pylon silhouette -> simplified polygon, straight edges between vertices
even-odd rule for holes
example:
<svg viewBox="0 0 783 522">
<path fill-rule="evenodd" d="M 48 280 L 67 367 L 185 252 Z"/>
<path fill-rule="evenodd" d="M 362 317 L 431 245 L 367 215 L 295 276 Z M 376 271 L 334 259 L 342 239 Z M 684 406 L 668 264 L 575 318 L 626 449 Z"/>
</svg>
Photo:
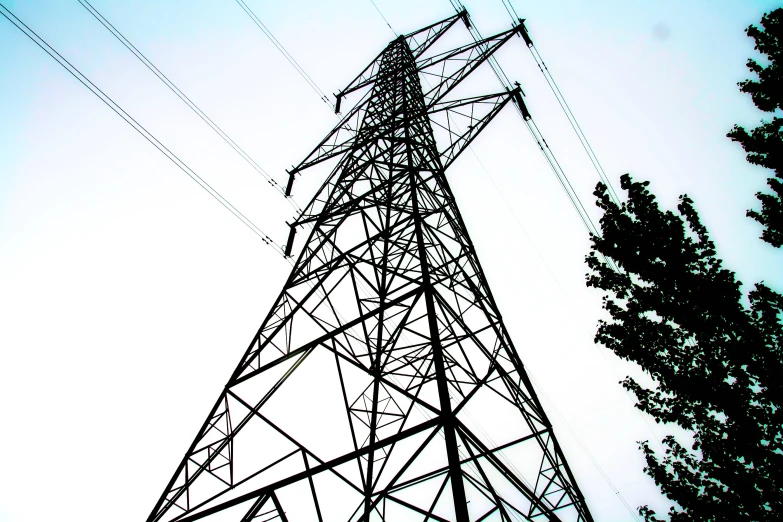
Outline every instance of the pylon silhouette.
<svg viewBox="0 0 783 522">
<path fill-rule="evenodd" d="M 286 252 L 291 253 L 296 229 L 309 228 L 309 235 L 279 296 L 147 520 L 190 521 L 205 517 L 229 521 L 479 521 L 548 520 L 592 521 L 589 512 L 501 318 L 445 176 L 445 170 L 509 101 L 527 115 L 519 87 L 497 94 L 445 101 L 455 87 L 507 40 L 524 31 L 522 22 L 507 32 L 438 54 L 430 52 L 434 43 L 460 20 L 470 23 L 464 12 L 395 40 L 338 96 L 337 108 L 347 94 L 366 88 L 367 94 L 303 162 L 290 172 L 289 196 L 295 176 L 314 164 L 339 157 L 328 179 L 292 226 Z M 436 81 L 423 91 L 420 76 Z M 436 142 L 436 130 L 445 136 Z"/>
</svg>

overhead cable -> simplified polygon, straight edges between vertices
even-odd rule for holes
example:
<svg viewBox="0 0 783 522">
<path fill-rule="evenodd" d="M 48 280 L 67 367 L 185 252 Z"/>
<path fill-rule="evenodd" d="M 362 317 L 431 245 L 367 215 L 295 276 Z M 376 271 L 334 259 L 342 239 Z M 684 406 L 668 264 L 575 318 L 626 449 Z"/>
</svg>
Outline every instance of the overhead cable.
<svg viewBox="0 0 783 522">
<path fill-rule="evenodd" d="M 377 5 L 375 1 L 376 0 L 370 0 L 375 9 L 381 17 L 392 32 L 397 36 L 398 34 L 391 25 L 380 9 Z"/>
<path fill-rule="evenodd" d="M 319 98 L 333 110 L 335 108 L 333 104 L 325 93 L 307 73 L 264 24 L 250 7 L 242 0 L 236 0 L 237 4 L 242 8 L 255 24 L 267 37 L 308 84 L 319 96 Z"/>
<path fill-rule="evenodd" d="M 529 49 L 549 86 L 572 127 L 601 180 L 609 189 L 611 195 L 615 203 L 619 205 L 620 201 L 614 188 L 588 140 L 566 100 L 537 49 L 531 40 Z"/>
<path fill-rule="evenodd" d="M 598 229 L 584 206 L 562 167 L 549 146 L 538 127 L 529 115 L 524 115 L 520 107 L 514 104 L 518 113 L 525 123 L 541 151 L 583 224 L 590 235 L 600 235 Z M 490 57 L 488 61 L 502 86 L 508 90 L 512 88 L 510 81 L 500 65 L 494 57 Z M 481 34 L 472 22 L 470 33 L 476 42 L 483 40 Z M 449 0 L 456 11 L 460 12 L 464 7 L 459 0 Z"/>
<path fill-rule="evenodd" d="M 604 169 L 561 91 L 535 45 L 525 29 L 526 43 L 534 59 L 568 120 L 601 180 L 608 188 L 610 197 L 619 206 L 621 202 L 615 190 Z M 633 515 L 635 520 L 640 520 L 635 512 L 630 506 L 616 487 L 588 451 L 588 455 L 608 483 L 619 497 L 626 509 Z M 514 23 L 522 21 L 510 0 L 501 0 L 509 15 Z M 598 255 L 616 274 L 621 272 L 614 260 L 602 254 Z M 636 410 L 637 413 L 652 435 L 656 436 L 646 417 Z M 567 426 L 577 439 L 580 445 L 584 446 L 570 427 Z M 567 425 L 566 421 L 557 411 L 556 407 L 552 404 L 558 414 Z M 626 394 L 633 400 L 631 393 L 626 390 Z M 598 235 L 599 231 L 595 230 L 594 234 Z M 609 368 L 609 363 L 604 360 Z"/>
<path fill-rule="evenodd" d="M 509 15 L 512 19 L 512 22 L 515 22 L 521 18 L 517 13 L 513 6 L 513 5 L 510 0 L 501 0 L 505 8 Z"/>
<path fill-rule="evenodd" d="M 610 196 L 616 204 L 620 205 L 620 200 L 604 169 L 577 120 L 558 85 L 529 35 L 526 28 L 524 28 L 524 37 L 528 48 L 544 78 L 559 104 L 592 164 L 602 182 L 608 187 Z M 510 0 L 501 0 L 513 23 L 523 23 Z"/>
<path fill-rule="evenodd" d="M 588 213 L 579 196 L 576 192 L 562 167 L 537 126 L 530 116 L 525 116 L 520 108 L 515 104 L 516 110 L 525 123 L 549 165 L 583 224 L 590 235 L 600 236 L 599 230 Z M 511 83 L 497 60 L 492 56 L 487 60 L 502 86 L 508 90 L 512 88 Z M 588 153 L 601 179 L 611 188 L 611 184 L 602 169 L 596 158 Z M 510 1 L 506 0 L 501 0 L 513 23 L 522 23 L 520 18 L 514 19 L 515 11 Z M 481 34 L 474 24 L 471 24 L 470 34 L 476 42 L 483 40 Z M 466 7 L 458 0 L 449 0 L 455 11 L 459 12 Z M 612 259 L 602 257 L 616 272 L 618 268 Z M 583 145 L 586 151 L 592 150 L 584 137 Z M 574 130 L 582 128 L 572 123 Z M 562 100 L 561 107 L 568 107 Z"/>
<path fill-rule="evenodd" d="M 503 87 L 507 90 L 512 90 L 513 88 L 512 84 L 502 69 L 494 56 L 490 55 L 487 60 L 494 73 Z M 484 39 L 475 24 L 471 23 L 468 28 L 471 35 L 477 43 L 483 41 Z M 452 6 L 458 14 L 463 11 L 467 12 L 465 6 L 458 0 L 449 0 Z M 486 43 L 480 47 L 483 52 L 486 52 L 487 45 Z"/>
<path fill-rule="evenodd" d="M 123 109 L 91 81 L 77 68 L 52 47 L 28 26 L 17 17 L 4 5 L 0 2 L 0 13 L 88 89 L 97 97 L 162 153 L 180 169 L 238 219 L 264 242 L 282 254 L 284 250 L 248 218 L 237 209 L 193 170 Z"/>
<path fill-rule="evenodd" d="M 516 110 L 527 126 L 529 131 L 539 147 L 544 157 L 567 196 L 575 211 L 590 235 L 600 236 L 600 231 L 593 221 L 562 167 L 537 126 L 530 116 L 523 114 L 521 107 L 514 103 Z M 491 56 L 488 60 L 498 80 L 505 89 L 510 90 L 512 86 L 510 81 L 495 57 Z M 484 39 L 474 23 L 471 23 L 470 33 L 476 43 Z M 455 11 L 460 12 L 466 7 L 458 0 L 449 0 Z M 602 256 L 600 257 L 617 272 L 618 268 L 612 259 Z M 506 10 L 510 14 L 508 6 Z"/>
<path fill-rule="evenodd" d="M 559 418 L 591 461 L 593 465 L 599 472 L 604 480 L 610 487 L 626 509 L 631 515 L 636 522 L 641 522 L 641 520 L 636 512 L 625 499 L 619 490 L 591 453 L 587 447 L 580 439 L 575 431 L 558 409 L 555 404 L 546 394 L 540 384 L 531 373 L 530 368 L 527 368 L 527 373 L 531 380 L 537 387 L 539 392 L 549 404 Z"/>
<path fill-rule="evenodd" d="M 523 119 L 531 134 L 535 140 L 550 167 L 555 174 L 563 189 L 590 235 L 599 235 L 596 227 L 586 210 L 579 197 L 552 151 L 535 122 L 532 118 Z"/>
<path fill-rule="evenodd" d="M 534 43 L 525 29 L 525 41 L 545 79 L 567 117 L 572 128 L 577 135 L 583 148 L 590 159 L 601 180 L 608 189 L 610 197 L 616 205 L 621 207 L 622 203 L 617 194 L 603 167 L 588 140 L 555 80 L 545 63 Z M 599 258 L 605 262 L 616 274 L 621 272 L 615 261 L 599 253 Z M 511 0 L 502 0 L 505 7 L 506 1 L 513 12 L 512 21 L 521 20 L 514 9 Z M 695 341 L 689 339 L 685 342 L 691 346 L 695 346 Z M 640 416 L 649 427 L 647 420 L 639 411 Z M 651 433 L 655 434 L 650 427 Z"/>
<path fill-rule="evenodd" d="M 564 170 L 554 154 L 534 120 L 530 117 L 525 118 L 521 113 L 521 111 L 517 106 L 517 110 L 528 128 L 529 132 L 536 142 L 555 176 L 558 180 L 577 214 L 588 232 L 590 236 L 600 237 L 600 230 L 596 225 L 588 213 L 578 194 L 574 188 Z M 612 268 L 615 272 L 619 273 L 619 269 L 613 259 L 600 254 L 599 257 Z"/>
<path fill-rule="evenodd" d="M 520 107 L 514 104 L 518 113 L 522 118 L 560 184 L 589 234 L 600 236 L 599 230 L 592 220 L 557 159 L 542 134 L 540 130 L 531 117 L 525 117 Z M 637 515 L 620 492 L 576 433 L 565 420 L 552 402 L 538 385 L 539 389 L 555 410 L 556 414 L 561 418 L 579 445 L 589 458 L 604 480 L 615 493 L 625 508 L 635 520 L 639 520 Z M 509 88 L 510 82 L 497 61 L 492 57 L 489 62 L 499 81 L 504 87 Z M 601 255 L 601 259 L 617 273 L 619 269 L 613 260 Z M 456 12 L 460 12 L 464 7 L 459 0 L 449 0 Z M 480 33 L 477 29 L 469 31 L 476 42 L 482 40 Z M 516 13 L 509 1 L 509 5 L 512 12 Z M 470 25 L 475 27 L 475 23 Z"/>
<path fill-rule="evenodd" d="M 238 154 L 276 190 L 284 196 L 286 192 L 283 187 L 209 117 L 163 73 L 137 48 L 87 0 L 78 0 L 81 5 L 94 17 L 121 43 L 138 58 L 141 63 L 154 74 L 182 101 Z M 292 200 L 292 205 L 298 208 Z"/>
</svg>

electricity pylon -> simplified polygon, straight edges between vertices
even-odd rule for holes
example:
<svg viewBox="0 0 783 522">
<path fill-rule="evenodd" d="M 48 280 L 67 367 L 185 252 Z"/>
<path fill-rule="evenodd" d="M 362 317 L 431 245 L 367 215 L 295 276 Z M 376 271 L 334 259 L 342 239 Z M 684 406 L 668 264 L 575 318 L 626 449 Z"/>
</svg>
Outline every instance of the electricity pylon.
<svg viewBox="0 0 783 522">
<path fill-rule="evenodd" d="M 470 22 L 464 12 L 393 41 L 337 98 L 337 108 L 346 95 L 365 88 L 366 94 L 304 161 L 290 172 L 289 196 L 295 176 L 311 166 L 333 158 L 338 163 L 316 195 L 292 225 L 286 252 L 290 255 L 296 229 L 310 230 L 308 237 L 281 292 L 150 515 L 148 521 L 191 521 L 206 517 L 229 521 L 497 521 L 536 520 L 593 521 L 518 355 L 510 339 L 445 176 L 446 169 L 509 101 L 527 116 L 519 87 L 496 94 L 447 101 L 453 89 L 500 46 L 525 30 L 521 24 L 490 38 L 436 54 L 432 46 L 459 21 Z M 419 78 L 428 78 L 425 90 Z"/>
</svg>

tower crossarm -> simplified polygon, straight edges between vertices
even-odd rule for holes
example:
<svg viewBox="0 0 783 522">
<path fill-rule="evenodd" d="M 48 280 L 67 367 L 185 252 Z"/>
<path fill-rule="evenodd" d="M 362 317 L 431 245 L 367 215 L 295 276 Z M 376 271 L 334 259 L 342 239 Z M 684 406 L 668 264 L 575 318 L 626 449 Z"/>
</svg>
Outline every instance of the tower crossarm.
<svg viewBox="0 0 783 522">
<path fill-rule="evenodd" d="M 522 90 L 518 87 L 510 91 L 439 103 L 433 106 L 429 112 L 432 125 L 437 138 L 443 136 L 439 141 L 439 153 L 444 170 L 448 168 L 461 153 L 505 106 L 513 99 L 520 98 Z"/>
<path fill-rule="evenodd" d="M 458 13 L 450 17 L 398 38 L 406 40 L 414 58 L 418 58 L 460 20 L 464 22 L 466 26 L 470 27 L 468 11 L 464 9 Z M 347 95 L 373 84 L 381 62 L 383 51 L 355 78 L 345 88 L 335 95 L 337 100 L 335 112 L 339 113 L 342 99 Z"/>
<path fill-rule="evenodd" d="M 361 102 L 354 106 L 312 151 L 299 164 L 288 171 L 291 177 L 300 172 L 316 164 L 343 153 L 350 147 L 362 121 L 369 97 L 365 97 Z M 290 186 L 287 190 L 286 195 L 290 197 Z"/>
<path fill-rule="evenodd" d="M 417 61 L 417 67 L 420 74 L 430 82 L 435 81 L 435 85 L 423 94 L 428 106 L 432 106 L 440 101 L 479 66 L 489 58 L 515 35 L 520 34 L 524 26 L 520 23 L 508 30 L 478 41 Z"/>
<path fill-rule="evenodd" d="M 453 16 L 408 34 L 404 36 L 414 58 L 418 58 L 434 44 L 440 37 L 460 20 L 462 20 L 467 28 L 470 28 L 469 14 L 465 8 Z"/>
<path fill-rule="evenodd" d="M 448 168 L 464 150 L 483 130 L 502 109 L 512 100 L 524 108 L 520 88 L 517 87 L 509 91 L 440 102 L 429 108 L 428 113 L 436 139 L 437 152 L 444 170 Z M 344 154 L 350 150 L 365 150 L 368 143 L 388 135 L 389 130 L 380 128 L 362 128 L 362 132 L 354 134 L 353 138 L 340 145 L 334 145 L 330 151 L 324 153 L 307 166 Z M 291 226 L 298 226 L 315 221 L 321 209 L 316 212 L 308 206 Z M 383 153 L 378 151 L 374 157 L 365 157 L 364 161 L 380 161 Z M 341 172 L 345 167 L 342 162 L 335 168 L 335 172 Z M 377 186 L 374 191 L 382 190 L 382 186 Z"/>
<path fill-rule="evenodd" d="M 424 56 L 434 43 L 459 20 L 468 20 L 468 12 L 464 11 L 447 19 L 405 36 L 401 36 L 391 42 L 383 52 L 377 57 L 344 89 L 337 96 L 337 104 L 338 110 L 345 95 L 377 83 L 380 70 L 379 65 L 384 54 L 400 41 L 417 46 L 412 51 L 419 74 L 432 85 L 424 96 L 428 110 L 432 111 L 451 91 L 513 36 L 524 32 L 524 26 L 521 22 L 511 29 L 479 41 L 470 43 L 429 57 Z M 346 153 L 353 148 L 360 148 L 364 144 L 359 141 L 358 130 L 370 99 L 368 92 L 307 156 L 303 161 L 289 171 L 289 179 L 285 194 L 290 196 L 295 176 L 310 167 Z M 415 44 L 417 36 L 424 39 L 419 45 Z M 368 136 L 375 136 L 368 132 Z"/>
</svg>

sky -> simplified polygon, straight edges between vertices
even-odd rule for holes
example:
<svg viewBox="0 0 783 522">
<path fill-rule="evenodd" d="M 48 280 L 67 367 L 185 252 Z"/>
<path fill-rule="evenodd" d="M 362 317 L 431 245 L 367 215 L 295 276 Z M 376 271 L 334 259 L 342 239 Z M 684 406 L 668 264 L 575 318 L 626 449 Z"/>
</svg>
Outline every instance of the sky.
<svg viewBox="0 0 783 522">
<path fill-rule="evenodd" d="M 290 266 L 4 18 L 0 20 L 0 404 L 4 419 L 0 443 L 6 449 L 0 473 L 0 521 L 145 519 L 282 285 Z M 746 163 L 741 148 L 724 136 L 734 124 L 752 125 L 762 117 L 735 84 L 748 76 L 745 63 L 754 50 L 743 30 L 778 4 L 767 1 L 597 1 L 515 2 L 515 6 L 616 188 L 623 172 L 648 181 L 664 208 L 675 208 L 679 194 L 690 194 L 724 261 L 748 287 L 758 280 L 783 289 L 782 253 L 759 240 L 760 227 L 744 215 L 769 174 Z M 584 287 L 588 235 L 518 116 L 510 108 L 499 115 L 447 174 L 506 325 L 550 415 L 564 451 L 596 520 L 635 520 L 624 504 L 666 509 L 668 504 L 645 474 L 637 440 L 658 440 L 673 430 L 641 415 L 617 381 L 636 370 L 593 342 L 602 295 Z M 222 0 L 123 3 L 95 0 L 92 4 L 278 181 L 316 145 L 337 118 L 234 2 Z M 276 241 L 284 244 L 292 210 L 261 178 L 151 74 L 75 0 L 2 2 Z M 323 90 L 332 94 L 346 85 L 395 35 L 369 0 L 246 2 Z M 597 219 L 591 194 L 598 178 L 521 38 L 500 50 L 497 57 L 512 81 L 520 81 L 532 114 L 582 200 Z M 374 0 L 395 32 L 405 33 L 453 14 L 447 0 Z M 465 1 L 474 22 L 485 35 L 508 29 L 510 21 L 500 0 Z M 298 179 L 294 196 L 302 206 L 325 178 L 315 170 Z M 489 71 L 476 87 L 498 90 Z"/>
</svg>

